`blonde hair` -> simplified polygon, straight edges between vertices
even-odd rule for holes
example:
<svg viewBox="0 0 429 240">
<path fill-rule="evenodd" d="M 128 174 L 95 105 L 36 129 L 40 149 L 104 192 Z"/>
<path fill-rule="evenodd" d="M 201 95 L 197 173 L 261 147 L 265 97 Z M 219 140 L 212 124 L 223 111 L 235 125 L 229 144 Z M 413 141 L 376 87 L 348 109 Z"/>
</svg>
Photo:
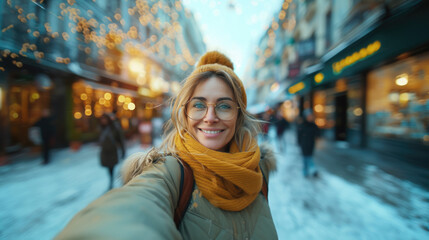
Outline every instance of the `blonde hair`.
<svg viewBox="0 0 429 240">
<path fill-rule="evenodd" d="M 246 110 L 245 94 L 242 90 L 241 83 L 227 72 L 220 69 L 220 70 L 195 73 L 190 76 L 182 82 L 183 86 L 175 99 L 171 99 L 171 117 L 165 126 L 164 132 L 163 141 L 160 147 L 160 151 L 175 154 L 177 153 L 174 140 L 175 136 L 178 135 L 183 138 L 183 132 L 188 132 L 187 127 L 187 117 L 185 111 L 185 105 L 191 97 L 197 85 L 207 80 L 212 77 L 217 77 L 225 82 L 231 89 L 239 107 L 239 111 L 236 124 L 235 132 L 232 141 L 236 141 L 237 145 L 241 147 L 241 151 L 250 151 L 252 146 L 252 142 L 260 131 L 260 120 L 257 119 Z"/>
</svg>

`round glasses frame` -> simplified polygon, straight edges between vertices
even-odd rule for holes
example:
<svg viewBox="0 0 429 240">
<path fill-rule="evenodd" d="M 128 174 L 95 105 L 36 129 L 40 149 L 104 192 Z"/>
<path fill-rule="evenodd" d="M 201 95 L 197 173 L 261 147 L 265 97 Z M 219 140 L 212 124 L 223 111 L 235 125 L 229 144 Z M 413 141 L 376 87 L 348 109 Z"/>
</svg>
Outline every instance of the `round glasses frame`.
<svg viewBox="0 0 429 240">
<path fill-rule="evenodd" d="M 191 119 L 197 121 L 198 121 L 204 118 L 206 115 L 209 108 L 209 106 L 213 106 L 217 117 L 218 118 L 225 121 L 233 119 L 234 115 L 234 112 L 232 113 L 230 117 L 221 117 L 224 115 L 220 112 L 219 114 L 218 106 L 223 102 L 221 100 L 221 103 L 206 103 L 206 102 L 202 100 L 198 100 L 192 99 L 181 106 L 184 107 L 185 107 L 185 115 Z M 188 112 L 189 110 L 188 105 L 193 101 L 199 101 L 204 103 L 206 107 L 204 114 L 200 113 L 198 114 L 201 114 L 201 117 L 195 117 L 194 115 L 192 118 Z M 232 111 L 233 111 L 240 108 L 234 101 L 225 100 L 232 103 L 236 106 L 232 106 L 231 112 Z"/>
</svg>

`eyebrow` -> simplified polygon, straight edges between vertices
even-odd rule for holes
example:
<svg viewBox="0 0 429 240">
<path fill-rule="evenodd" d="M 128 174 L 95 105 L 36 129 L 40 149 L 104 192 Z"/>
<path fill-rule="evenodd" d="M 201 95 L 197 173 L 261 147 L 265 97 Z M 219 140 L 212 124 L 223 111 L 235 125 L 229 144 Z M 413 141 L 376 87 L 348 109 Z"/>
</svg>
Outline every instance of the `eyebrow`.
<svg viewBox="0 0 429 240">
<path fill-rule="evenodd" d="M 222 98 L 218 98 L 216 101 L 218 102 L 224 100 L 228 100 L 232 101 L 234 100 L 228 97 L 220 97 Z M 199 100 L 207 101 L 208 100 L 204 97 L 194 97 L 190 100 L 196 99 Z"/>
</svg>

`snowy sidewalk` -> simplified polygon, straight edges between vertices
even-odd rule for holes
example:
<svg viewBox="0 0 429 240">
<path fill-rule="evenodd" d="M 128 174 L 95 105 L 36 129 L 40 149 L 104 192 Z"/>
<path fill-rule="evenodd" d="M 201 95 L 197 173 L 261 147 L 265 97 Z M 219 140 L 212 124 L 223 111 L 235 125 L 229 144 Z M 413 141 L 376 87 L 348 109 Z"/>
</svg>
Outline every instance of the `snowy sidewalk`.
<svg viewBox="0 0 429 240">
<path fill-rule="evenodd" d="M 278 166 L 277 172 L 271 176 L 269 186 L 269 200 L 272 213 L 280 239 L 402 239 L 429 239 L 429 232 L 423 229 L 421 219 L 409 219 L 400 215 L 398 209 L 384 203 L 377 198 L 367 194 L 361 186 L 350 183 L 321 169 L 319 178 L 313 179 L 307 179 L 302 176 L 302 163 L 299 149 L 295 144 L 294 134 L 288 132 L 286 153 L 277 154 Z M 417 208 L 421 209 L 421 216 L 429 215 L 429 202 L 420 201 L 410 196 Z M 429 199 L 429 193 L 419 189 L 416 185 L 405 183 L 415 191 L 425 195 L 426 199 Z M 275 148 L 277 143 L 273 141 Z"/>
<path fill-rule="evenodd" d="M 108 171 L 100 165 L 98 157 L 99 148 L 96 144 L 90 143 L 82 146 L 81 150 L 74 152 L 67 148 L 52 152 L 52 163 L 42 166 L 40 157 L 26 161 L 21 161 L 0 167 L 0 239 L 52 239 L 68 222 L 75 214 L 101 195 L 105 193 L 108 188 Z M 144 150 L 137 144 L 127 147 L 127 155 Z M 114 185 L 118 188 L 121 184 L 117 178 Z M 115 169 L 117 177 L 119 168 L 118 165 Z"/>
<path fill-rule="evenodd" d="M 429 239 L 429 233 L 423 229 L 422 224 L 427 226 L 427 222 L 414 216 L 412 212 L 420 209 L 420 216 L 429 216 L 429 202 L 420 199 L 429 199 L 429 193 L 420 189 L 415 185 L 396 179 L 390 179 L 397 185 L 386 186 L 392 188 L 392 192 L 407 188 L 412 195 L 404 197 L 404 201 L 411 201 L 414 207 L 408 218 L 399 212 L 409 210 L 396 208 L 365 192 L 363 187 L 346 181 L 321 169 L 320 179 L 306 179 L 302 177 L 301 158 L 292 133 L 288 132 L 286 153 L 277 153 L 278 161 L 278 171 L 271 176 L 269 187 L 269 199 L 273 217 L 280 239 L 420 239 Z M 100 166 L 98 158 L 98 147 L 94 144 L 86 144 L 77 152 L 72 152 L 68 148 L 53 153 L 53 162 L 43 167 L 40 159 L 19 162 L 0 167 L 0 239 L 52 239 L 78 211 L 106 192 L 108 185 L 108 177 L 107 170 Z M 127 149 L 127 155 L 144 150 L 136 143 Z M 119 187 L 121 182 L 117 181 L 114 187 Z M 276 148 L 277 141 L 271 144 Z M 375 174 L 382 175 L 381 171 Z"/>
</svg>

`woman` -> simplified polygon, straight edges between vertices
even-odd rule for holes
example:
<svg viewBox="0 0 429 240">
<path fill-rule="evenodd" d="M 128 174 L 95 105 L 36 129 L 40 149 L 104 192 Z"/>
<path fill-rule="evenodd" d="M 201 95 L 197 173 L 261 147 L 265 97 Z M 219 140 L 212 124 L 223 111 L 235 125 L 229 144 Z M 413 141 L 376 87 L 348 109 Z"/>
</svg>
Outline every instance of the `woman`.
<svg viewBox="0 0 429 240">
<path fill-rule="evenodd" d="M 121 149 L 121 156 L 124 157 L 125 153 L 124 141 L 120 137 L 119 133 L 114 124 L 112 120 L 111 116 L 107 115 L 108 114 L 103 114 L 100 118 L 101 131 L 99 139 L 100 151 L 100 162 L 102 166 L 108 168 L 109 178 L 109 189 L 113 189 L 114 172 L 114 168 L 118 161 L 118 147 L 122 148 Z"/>
<path fill-rule="evenodd" d="M 227 57 L 217 52 L 209 52 L 203 56 L 194 72 L 185 80 L 184 85 L 173 104 L 171 118 L 168 125 L 167 132 L 160 149 L 152 151 L 148 154 L 139 154 L 131 156 L 124 171 L 125 186 L 108 193 L 80 212 L 58 236 L 58 239 L 76 238 L 123 239 L 134 239 L 138 238 L 155 239 L 278 239 L 267 201 L 261 193 L 263 174 L 268 177 L 269 169 L 274 168 L 268 159 L 270 154 L 261 155 L 261 151 L 256 141 L 259 123 L 246 110 L 247 99 L 243 84 L 233 71 L 233 65 Z M 173 216 L 180 194 L 181 172 L 180 162 L 186 163 L 191 167 L 195 181 L 191 201 L 178 228 L 173 220 Z"/>
</svg>

